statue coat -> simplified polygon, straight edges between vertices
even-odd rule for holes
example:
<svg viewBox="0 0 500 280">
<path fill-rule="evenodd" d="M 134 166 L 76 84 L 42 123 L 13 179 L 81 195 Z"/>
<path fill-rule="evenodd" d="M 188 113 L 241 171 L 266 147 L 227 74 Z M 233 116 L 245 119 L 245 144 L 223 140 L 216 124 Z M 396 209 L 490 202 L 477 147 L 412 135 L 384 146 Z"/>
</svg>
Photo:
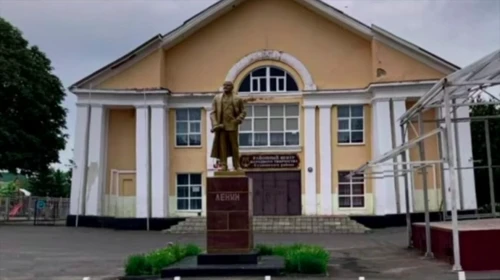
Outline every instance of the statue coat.
<svg viewBox="0 0 500 280">
<path fill-rule="evenodd" d="M 212 128 L 222 123 L 223 117 L 222 99 L 223 93 L 220 93 L 215 96 L 213 100 L 210 115 L 211 122 Z M 242 122 L 246 116 L 246 113 L 243 100 L 238 96 L 233 94 L 232 97 L 233 109 L 232 116 L 236 122 L 236 131 L 238 131 L 238 127 Z M 217 129 L 214 133 L 214 137 L 211 154 L 211 157 L 214 158 L 220 159 L 220 138 L 221 131 Z M 233 157 L 231 146 L 227 145 L 225 148 L 227 149 L 227 157 Z M 222 128 L 223 131 L 226 128 Z M 238 145 L 238 143 L 235 144 Z"/>
</svg>

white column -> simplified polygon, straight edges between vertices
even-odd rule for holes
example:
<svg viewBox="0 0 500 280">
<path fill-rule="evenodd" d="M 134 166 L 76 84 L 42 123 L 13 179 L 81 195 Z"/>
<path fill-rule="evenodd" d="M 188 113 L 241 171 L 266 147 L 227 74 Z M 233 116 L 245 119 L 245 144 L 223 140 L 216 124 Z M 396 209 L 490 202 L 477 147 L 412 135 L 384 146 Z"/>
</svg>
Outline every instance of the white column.
<svg viewBox="0 0 500 280">
<path fill-rule="evenodd" d="M 102 210 L 105 179 L 105 154 L 106 116 L 106 112 L 102 105 L 92 105 L 90 113 L 91 113 L 90 120 L 90 125 L 89 146 L 87 167 L 88 165 L 86 189 L 86 214 L 96 216 L 103 215 Z"/>
<path fill-rule="evenodd" d="M 149 173 L 149 139 L 148 135 L 149 127 L 149 111 L 147 106 L 137 106 L 136 109 L 136 218 L 144 218 L 148 217 L 148 211 L 149 207 L 148 203 L 149 191 L 148 187 Z"/>
<path fill-rule="evenodd" d="M 304 151 L 305 157 L 304 165 L 305 173 L 305 215 L 314 215 L 317 213 L 316 188 L 316 159 L 315 126 L 315 107 L 304 107 L 304 128 L 305 126 L 304 135 Z"/>
<path fill-rule="evenodd" d="M 82 196 L 84 195 L 82 186 L 84 182 L 83 177 L 86 164 L 87 154 L 86 142 L 89 124 L 89 109 L 87 105 L 78 104 L 77 107 L 74 141 L 73 151 L 74 150 L 73 160 L 75 165 L 72 170 L 72 177 L 70 199 L 70 215 L 83 215 L 83 207 L 82 207 L 84 199 Z"/>
<path fill-rule="evenodd" d="M 161 105 L 162 106 L 152 106 L 151 111 L 151 193 L 152 213 L 152 217 L 157 218 L 163 218 L 168 216 L 168 194 L 169 190 L 168 186 L 169 178 L 169 149 L 167 133 L 169 124 L 168 119 L 168 115 L 165 106 Z"/>
<path fill-rule="evenodd" d="M 470 122 L 460 122 L 458 125 L 458 136 L 459 140 L 458 145 L 460 148 L 460 162 L 463 194 L 464 210 L 477 209 L 476 191 L 475 184 L 475 179 L 473 165 L 472 140 L 471 133 Z M 463 106 L 458 108 L 457 113 L 457 118 L 469 118 L 469 106 Z M 461 104 L 462 100 L 456 102 Z"/>
<path fill-rule="evenodd" d="M 445 168 L 444 175 L 445 191 L 447 210 L 451 211 L 451 195 L 450 182 L 449 171 L 448 173 L 449 166 L 446 161 L 443 164 L 444 170 Z M 443 136 L 442 134 L 441 145 L 442 150 L 443 154 L 442 157 L 444 158 L 446 157 L 447 149 L 445 143 L 445 137 L 447 136 L 445 132 Z M 460 205 L 459 195 L 458 188 L 458 181 L 457 184 L 457 192 L 456 201 L 457 209 L 459 209 Z M 444 112 L 446 111 L 442 107 L 439 111 L 439 117 L 443 119 L 444 119 Z M 451 142 L 452 142 L 453 149 L 455 152 L 455 144 L 454 137 Z M 452 133 L 454 132 L 454 128 L 453 125 L 448 129 L 451 129 Z M 444 123 L 443 121 L 440 125 L 444 127 Z M 455 162 L 457 158 L 455 155 Z"/>
<path fill-rule="evenodd" d="M 404 98 L 402 99 L 394 99 L 394 127 L 396 143 L 396 147 L 402 145 L 402 139 L 401 130 L 398 118 L 406 112 L 406 102 Z M 405 185 L 405 180 L 403 176 L 399 176 L 399 187 L 400 209 L 400 213 L 406 213 Z M 413 210 L 413 200 L 412 195 L 413 195 L 411 179 L 408 173 L 409 200 L 410 212 L 414 211 Z M 406 161 L 410 161 L 410 157 L 409 150 L 406 150 Z M 408 142 L 408 133 L 405 136 L 405 143 Z M 397 156 L 398 162 L 402 162 L 401 156 Z M 401 165 L 397 168 L 402 169 L 405 167 Z"/>
<path fill-rule="evenodd" d="M 212 108 L 210 107 L 205 107 L 206 115 L 206 139 L 207 143 L 206 144 L 207 150 L 206 155 L 207 173 L 207 177 L 212 177 L 214 174 L 214 169 L 215 171 L 214 165 L 215 159 L 211 158 L 211 153 L 213 145 L 214 135 L 211 131 L 210 132 L 212 126 L 210 118 L 210 112 Z"/>
<path fill-rule="evenodd" d="M 457 176 L 458 179 L 462 179 L 462 185 L 464 208 L 460 209 L 460 198 L 458 190 L 457 192 L 456 200 L 457 202 L 457 209 L 463 210 L 476 209 L 477 207 L 474 170 L 471 167 L 473 166 L 472 141 L 470 126 L 470 122 L 460 122 L 458 125 L 458 144 L 460 155 L 460 159 L 461 177 Z M 451 196 L 449 172 L 444 171 L 444 178 L 446 190 L 446 197 L 447 209 L 451 211 Z M 458 108 L 457 113 L 457 118 L 469 118 L 469 107 L 463 106 Z M 456 151 L 455 132 L 455 126 L 453 125 L 449 128 L 452 132 L 453 137 L 452 141 L 453 150 Z M 444 118 L 444 109 L 441 108 L 439 117 Z M 446 148 L 444 144 L 444 140 L 443 138 L 442 145 L 443 152 L 446 152 Z M 463 102 L 463 100 L 457 100 L 457 104 Z M 457 162 L 458 158 L 455 154 L 455 162 Z M 444 166 L 447 170 L 448 166 L 445 162 Z M 459 185 L 457 181 L 457 190 Z"/>
<path fill-rule="evenodd" d="M 325 106 L 320 107 L 319 115 L 320 129 L 319 127 L 320 139 L 320 150 L 321 152 L 320 161 L 321 179 L 320 177 L 321 187 L 321 201 L 320 199 L 321 208 L 320 215 L 332 215 L 332 186 L 331 177 L 332 169 L 331 140 L 331 105 Z"/>
<path fill-rule="evenodd" d="M 389 101 L 385 100 L 375 100 L 372 104 L 372 150 L 373 158 L 379 157 L 386 152 L 392 150 L 391 132 L 390 123 L 390 112 Z M 375 215 L 382 215 L 396 213 L 396 206 L 394 186 L 394 179 L 391 177 L 374 179 L 375 211 Z M 377 172 L 392 171 L 392 166 L 379 166 L 373 169 Z M 377 177 L 381 177 L 385 174 L 376 174 Z M 386 163 L 393 163 L 389 159 Z"/>
</svg>

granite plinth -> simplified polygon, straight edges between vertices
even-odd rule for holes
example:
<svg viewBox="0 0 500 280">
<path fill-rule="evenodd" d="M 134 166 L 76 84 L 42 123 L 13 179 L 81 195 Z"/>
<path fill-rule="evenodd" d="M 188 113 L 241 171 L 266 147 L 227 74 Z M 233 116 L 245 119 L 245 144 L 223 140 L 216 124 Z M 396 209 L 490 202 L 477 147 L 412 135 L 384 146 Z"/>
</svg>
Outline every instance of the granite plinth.
<svg viewBox="0 0 500 280">
<path fill-rule="evenodd" d="M 197 256 L 197 261 L 198 265 L 216 265 L 239 264 L 257 264 L 259 259 L 258 252 L 254 251 L 248 253 L 237 253 L 231 254 L 233 253 L 217 254 L 201 254 Z"/>
<path fill-rule="evenodd" d="M 261 256 L 256 264 L 235 264 L 203 265 L 198 264 L 197 257 L 188 257 L 181 261 L 161 270 L 161 278 L 171 278 L 176 276 L 185 277 L 204 277 L 227 276 L 278 276 L 284 274 L 285 264 L 284 257 L 274 256 Z"/>
<path fill-rule="evenodd" d="M 207 227 L 206 231 L 207 239 L 207 254 L 215 253 L 219 254 L 224 253 L 250 253 L 253 249 L 253 216 L 252 183 L 251 179 L 238 173 L 233 176 L 218 176 L 207 178 Z M 226 172 L 230 174 L 235 172 Z"/>
</svg>

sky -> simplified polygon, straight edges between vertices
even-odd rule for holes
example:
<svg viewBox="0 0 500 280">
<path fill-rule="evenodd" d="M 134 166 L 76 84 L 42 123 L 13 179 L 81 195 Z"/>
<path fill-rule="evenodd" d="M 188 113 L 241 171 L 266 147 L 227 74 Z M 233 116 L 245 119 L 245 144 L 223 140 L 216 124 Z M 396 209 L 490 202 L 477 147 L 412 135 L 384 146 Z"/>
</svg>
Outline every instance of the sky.
<svg viewBox="0 0 500 280">
<path fill-rule="evenodd" d="M 0 0 L 0 16 L 6 19 L 22 31 L 24 36 L 31 44 L 38 45 L 47 55 L 51 59 L 55 74 L 59 77 L 66 88 L 75 82 L 133 49 L 156 34 L 164 34 L 180 25 L 189 18 L 215 2 L 215 0 Z M 323 0 L 331 5 L 368 25 L 375 24 L 461 67 L 468 65 L 500 47 L 500 0 Z M 56 167 L 67 168 L 68 161 L 72 156 L 76 116 L 76 97 L 68 91 L 63 105 L 68 109 L 67 124 L 69 137 L 66 149 L 61 152 L 60 163 Z"/>
</svg>

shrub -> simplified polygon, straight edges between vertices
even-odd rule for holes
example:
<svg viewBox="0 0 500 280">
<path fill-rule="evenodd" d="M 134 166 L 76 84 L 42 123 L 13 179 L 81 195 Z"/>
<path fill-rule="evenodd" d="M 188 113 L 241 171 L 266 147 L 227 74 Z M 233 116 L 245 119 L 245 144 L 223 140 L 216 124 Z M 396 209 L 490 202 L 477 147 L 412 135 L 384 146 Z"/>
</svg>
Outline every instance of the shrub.
<svg viewBox="0 0 500 280">
<path fill-rule="evenodd" d="M 194 256 L 201 253 L 201 249 L 197 246 L 193 244 L 189 244 L 185 246 L 179 245 L 174 245 L 164 248 L 158 249 L 148 253 L 140 255 L 133 255 L 128 258 L 125 267 L 125 274 L 128 276 L 140 276 L 159 275 L 162 269 L 170 265 L 179 261 L 188 256 Z"/>
<path fill-rule="evenodd" d="M 137 276 L 144 275 L 148 274 L 150 269 L 147 267 L 147 263 L 146 259 L 144 255 L 132 255 L 128 258 L 125 270 L 126 275 L 131 276 Z"/>
<path fill-rule="evenodd" d="M 256 248 L 261 255 L 275 255 L 284 257 L 285 261 L 285 272 L 290 273 L 317 274 L 326 273 L 330 255 L 328 251 L 318 246 L 299 244 L 294 244 L 292 245 L 279 245 L 275 246 L 257 245 Z"/>
<path fill-rule="evenodd" d="M 186 256 L 195 256 L 199 255 L 202 251 L 201 248 L 196 245 L 192 244 L 187 244 L 185 247 L 185 252 Z"/>
</svg>

